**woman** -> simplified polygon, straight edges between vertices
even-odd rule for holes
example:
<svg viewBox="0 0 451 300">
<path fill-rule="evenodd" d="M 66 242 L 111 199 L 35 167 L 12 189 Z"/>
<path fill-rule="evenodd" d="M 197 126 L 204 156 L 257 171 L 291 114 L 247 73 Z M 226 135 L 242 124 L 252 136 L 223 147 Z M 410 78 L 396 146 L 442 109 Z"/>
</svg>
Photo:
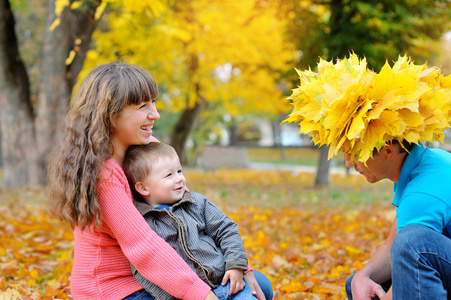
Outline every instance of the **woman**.
<svg viewBox="0 0 451 300">
<path fill-rule="evenodd" d="M 127 148 L 132 145 L 148 144 L 156 139 L 151 136 L 154 123 L 160 117 L 155 106 L 155 100 L 158 95 L 158 87 L 150 74 L 141 68 L 121 63 L 114 63 L 98 66 L 85 78 L 76 96 L 74 105 L 67 115 L 65 134 L 61 144 L 55 149 L 53 157 L 49 165 L 50 210 L 59 219 L 69 223 L 74 229 L 74 259 L 71 277 L 71 288 L 74 299 L 152 299 L 133 278 L 130 266 L 130 261 L 142 275 L 176 297 L 183 299 L 218 299 L 210 289 L 188 266 L 167 243 L 151 230 L 133 204 L 131 191 L 122 168 L 123 161 Z M 259 299 L 265 298 L 252 272 L 246 274 L 247 280 Z M 263 276 L 262 281 L 268 291 L 268 280 Z"/>
</svg>

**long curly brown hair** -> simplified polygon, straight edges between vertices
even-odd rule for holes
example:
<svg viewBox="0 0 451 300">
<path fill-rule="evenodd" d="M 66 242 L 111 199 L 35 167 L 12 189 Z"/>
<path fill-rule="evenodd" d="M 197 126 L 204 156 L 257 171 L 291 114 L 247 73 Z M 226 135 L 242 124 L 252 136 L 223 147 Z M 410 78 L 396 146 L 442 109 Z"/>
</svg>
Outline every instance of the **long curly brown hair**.
<svg viewBox="0 0 451 300">
<path fill-rule="evenodd" d="M 114 132 L 112 120 L 117 117 L 125 106 L 154 100 L 158 95 L 158 88 L 152 76 L 142 68 L 124 63 L 111 63 L 95 67 L 83 81 L 75 97 L 74 105 L 67 114 L 65 133 L 61 143 L 54 148 L 48 167 L 48 184 L 50 196 L 50 212 L 59 219 L 68 223 L 73 227 L 78 225 L 82 230 L 94 223 L 95 227 L 101 226 L 101 218 L 97 195 L 97 184 L 99 172 L 104 165 L 105 160 L 111 158 L 113 150 L 113 144 L 112 140 Z"/>
</svg>

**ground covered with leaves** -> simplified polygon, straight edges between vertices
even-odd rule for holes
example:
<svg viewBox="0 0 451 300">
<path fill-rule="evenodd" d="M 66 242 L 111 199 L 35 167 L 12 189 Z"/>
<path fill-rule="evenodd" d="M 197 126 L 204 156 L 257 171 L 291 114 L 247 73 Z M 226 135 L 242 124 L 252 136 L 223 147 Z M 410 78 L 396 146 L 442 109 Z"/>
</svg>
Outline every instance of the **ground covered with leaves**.
<svg viewBox="0 0 451 300">
<path fill-rule="evenodd" d="M 332 176 L 330 188 L 313 188 L 314 174 L 276 171 L 234 170 L 220 170 L 208 173 L 197 170 L 189 170 L 185 173 L 190 189 L 204 194 L 213 201 L 238 223 L 246 248 L 251 266 L 268 276 L 275 292 L 275 299 L 345 299 L 344 284 L 348 276 L 362 267 L 368 259 L 370 252 L 382 243 L 394 218 L 394 209 L 390 206 L 391 186 L 388 182 L 371 185 L 359 176 Z M 0 299 L 72 299 L 70 292 L 70 275 L 73 252 L 73 236 L 70 228 L 52 218 L 47 212 L 45 190 L 38 188 L 19 190 L 1 190 L 0 202 Z"/>
</svg>

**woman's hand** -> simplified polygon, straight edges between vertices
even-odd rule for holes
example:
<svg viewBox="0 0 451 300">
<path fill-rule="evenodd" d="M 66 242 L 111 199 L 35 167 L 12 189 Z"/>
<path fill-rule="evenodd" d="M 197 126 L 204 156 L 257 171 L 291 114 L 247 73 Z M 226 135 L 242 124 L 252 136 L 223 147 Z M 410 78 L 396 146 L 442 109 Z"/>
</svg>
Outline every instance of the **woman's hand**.
<svg viewBox="0 0 451 300">
<path fill-rule="evenodd" d="M 222 285 L 225 285 L 230 279 L 230 289 L 228 294 L 231 295 L 236 293 L 240 291 L 245 287 L 245 283 L 243 279 L 243 270 L 239 269 L 228 269 L 230 270 L 226 271 L 224 276 L 222 280 Z"/>
<path fill-rule="evenodd" d="M 203 300 L 219 300 L 217 296 L 215 295 L 213 291 L 210 291 L 207 295 L 205 299 Z"/>
<path fill-rule="evenodd" d="M 266 300 L 264 294 L 261 289 L 256 279 L 253 271 L 250 271 L 244 274 L 244 276 L 247 283 L 251 289 L 252 293 L 257 299 L 262 300 Z"/>
</svg>

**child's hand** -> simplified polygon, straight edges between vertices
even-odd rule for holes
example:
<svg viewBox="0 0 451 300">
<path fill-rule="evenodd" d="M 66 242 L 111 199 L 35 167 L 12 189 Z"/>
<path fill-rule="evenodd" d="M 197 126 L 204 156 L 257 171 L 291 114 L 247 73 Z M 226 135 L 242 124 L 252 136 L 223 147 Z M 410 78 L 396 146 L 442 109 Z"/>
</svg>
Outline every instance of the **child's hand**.
<svg viewBox="0 0 451 300">
<path fill-rule="evenodd" d="M 245 283 L 243 279 L 243 270 L 239 269 L 228 269 L 230 270 L 226 271 L 222 281 L 222 285 L 225 285 L 230 279 L 230 286 L 229 295 L 235 294 L 236 293 L 240 291 L 245 287 Z"/>
</svg>

